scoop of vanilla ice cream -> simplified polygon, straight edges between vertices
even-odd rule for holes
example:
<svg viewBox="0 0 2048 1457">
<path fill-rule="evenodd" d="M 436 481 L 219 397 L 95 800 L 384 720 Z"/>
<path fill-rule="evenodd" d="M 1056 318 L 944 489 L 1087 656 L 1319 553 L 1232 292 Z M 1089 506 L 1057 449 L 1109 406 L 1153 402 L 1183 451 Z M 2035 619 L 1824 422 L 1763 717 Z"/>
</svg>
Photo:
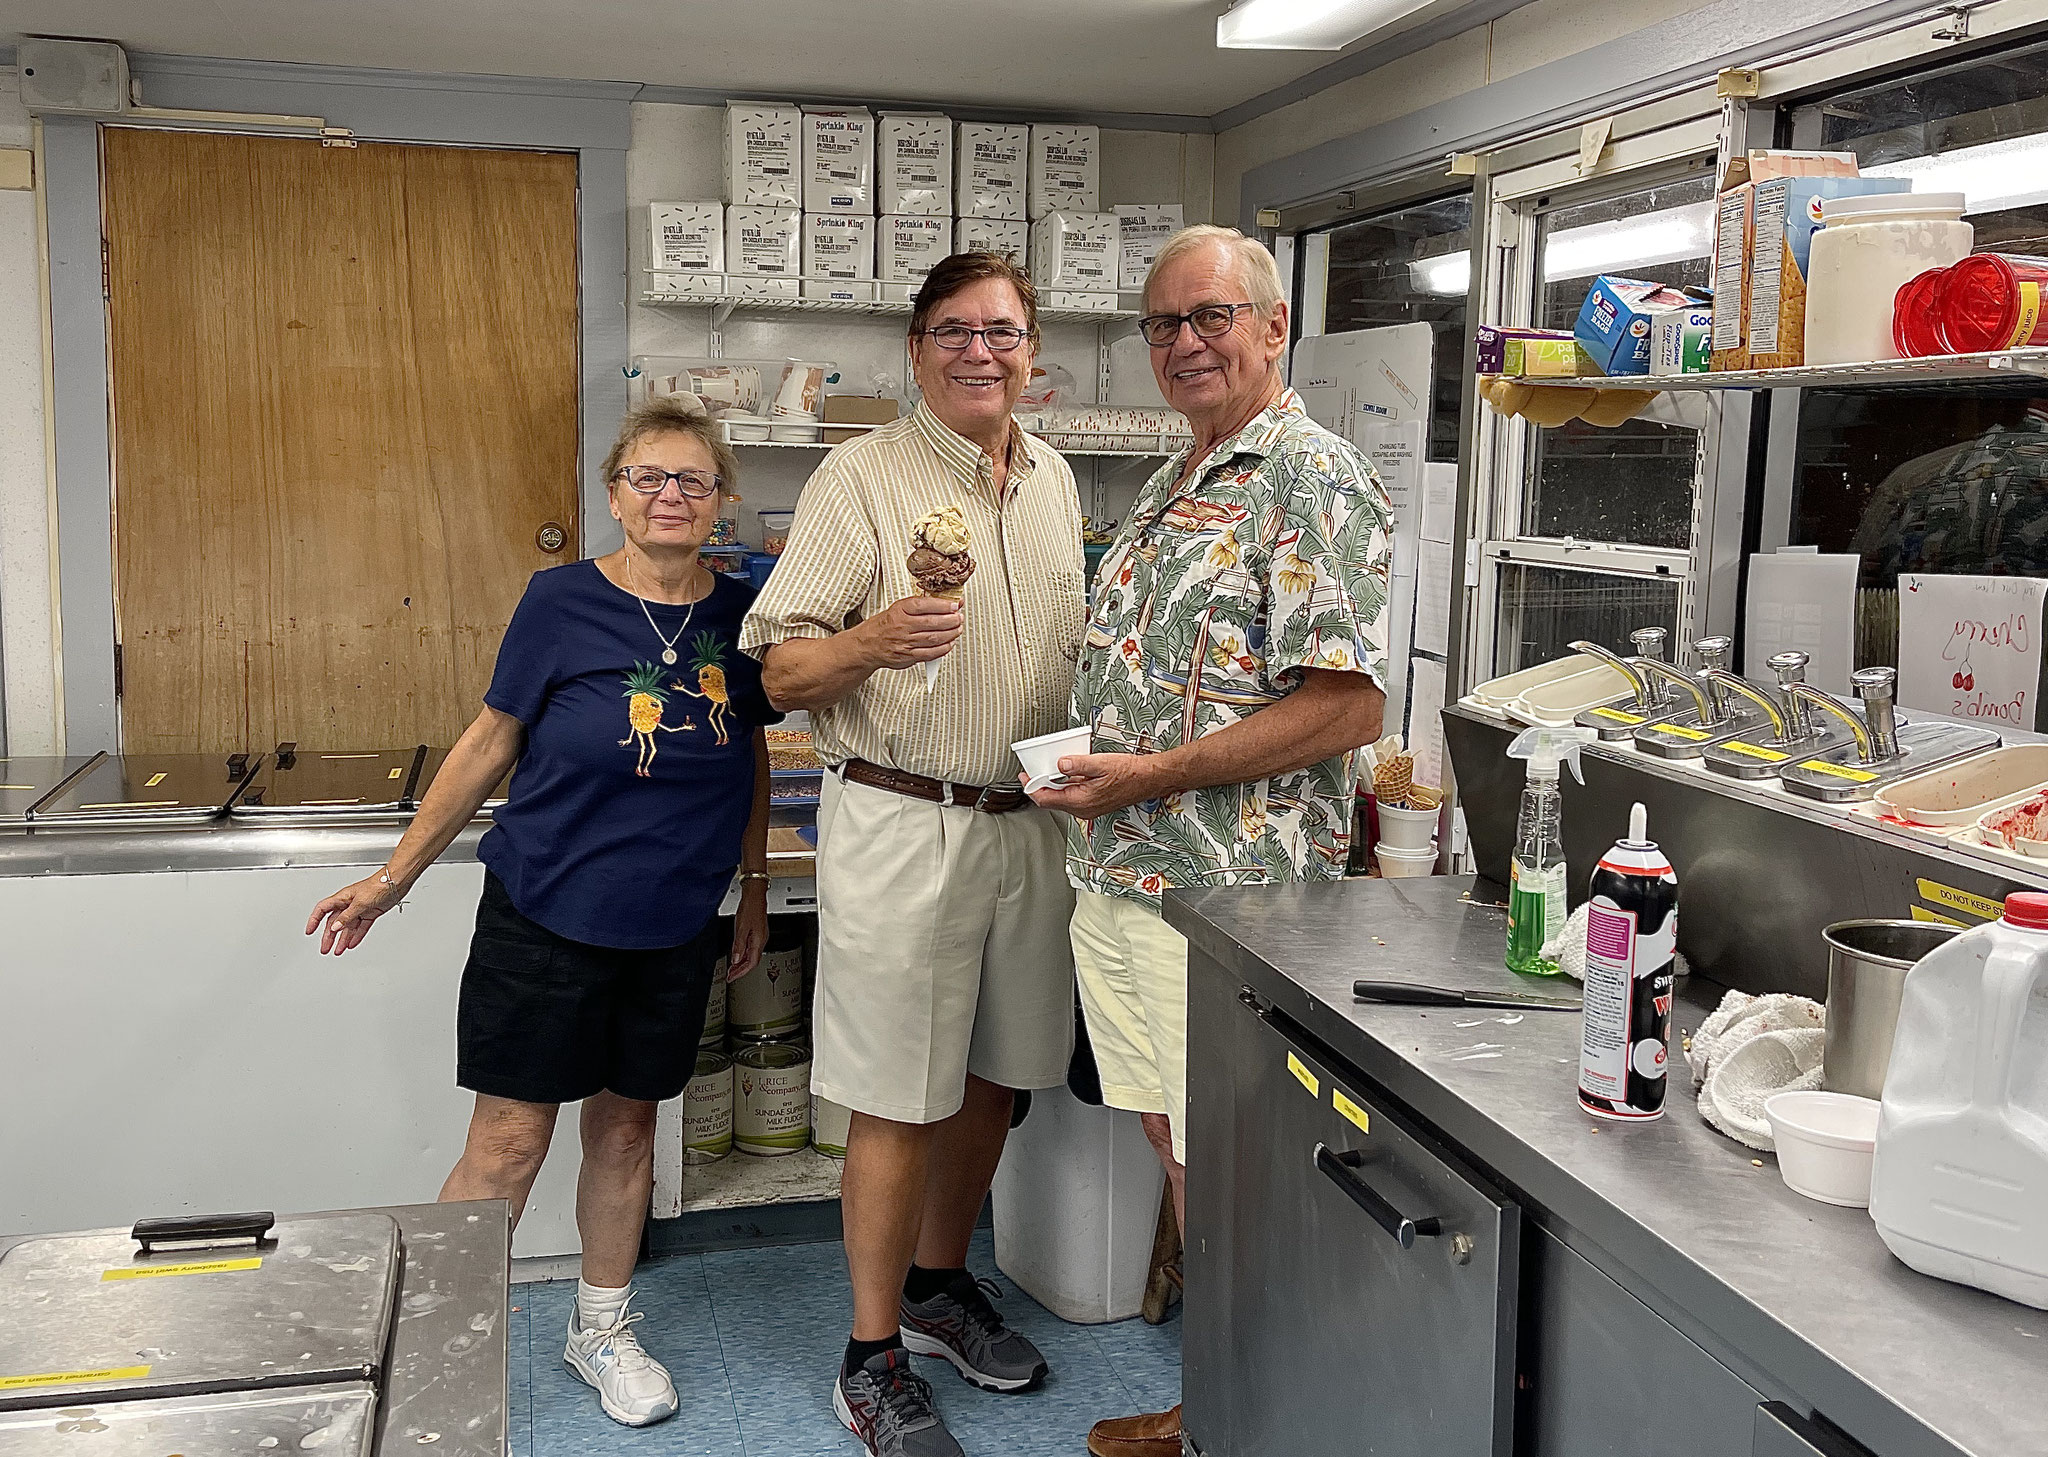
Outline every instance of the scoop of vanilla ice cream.
<svg viewBox="0 0 2048 1457">
<path fill-rule="evenodd" d="M 970 544 L 970 535 L 961 509 L 956 504 L 928 514 L 917 523 L 917 530 L 924 544 L 933 550 L 949 555 L 965 552 Z"/>
</svg>

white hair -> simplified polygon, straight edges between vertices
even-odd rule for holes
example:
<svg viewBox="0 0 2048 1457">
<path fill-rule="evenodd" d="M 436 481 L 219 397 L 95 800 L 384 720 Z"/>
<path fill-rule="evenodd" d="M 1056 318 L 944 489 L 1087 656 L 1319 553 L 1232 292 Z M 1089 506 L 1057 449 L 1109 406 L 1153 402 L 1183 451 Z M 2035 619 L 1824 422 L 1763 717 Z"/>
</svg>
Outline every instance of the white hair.
<svg viewBox="0 0 2048 1457">
<path fill-rule="evenodd" d="M 1167 240 L 1156 255 L 1145 281 L 1143 295 L 1149 308 L 1150 289 L 1162 270 L 1180 256 L 1211 244 L 1223 244 L 1235 258 L 1247 301 L 1268 317 L 1285 299 L 1285 289 L 1276 260 L 1263 244 L 1233 228 L 1202 224 L 1186 227 Z"/>
</svg>

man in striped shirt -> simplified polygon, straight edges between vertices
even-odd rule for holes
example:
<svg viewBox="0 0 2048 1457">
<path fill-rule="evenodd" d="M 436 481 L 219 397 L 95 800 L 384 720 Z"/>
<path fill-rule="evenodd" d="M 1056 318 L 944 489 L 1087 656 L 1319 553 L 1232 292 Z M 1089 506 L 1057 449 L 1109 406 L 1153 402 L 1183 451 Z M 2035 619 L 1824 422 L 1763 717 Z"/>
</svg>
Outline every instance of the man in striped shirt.
<svg viewBox="0 0 2048 1457">
<path fill-rule="evenodd" d="M 814 1091 L 853 1110 L 842 1193 L 845 1242 L 855 1298 L 854 1329 L 834 1392 L 835 1411 L 877 1457 L 954 1457 L 962 1451 L 932 1409 L 930 1388 L 910 1370 L 906 1350 L 943 1357 L 984 1390 L 1019 1391 L 1039 1384 L 1047 1365 L 1030 1341 L 1006 1327 L 966 1266 L 967 1246 L 1010 1126 L 1015 1091 L 1063 1083 L 1071 1051 L 1073 982 L 1063 824 L 1020 794 L 1011 743 L 1065 728 L 1086 605 L 1078 504 L 1072 473 L 1056 452 L 1020 431 L 1010 414 L 1029 376 L 1038 336 L 1035 291 L 1015 264 L 990 254 L 960 254 L 936 266 L 916 297 L 908 338 L 923 401 L 910 416 L 835 449 L 804 487 L 788 545 L 742 630 L 741 647 L 764 658 L 763 685 L 777 708 L 811 710 L 818 753 L 830 766 L 818 819 L 819 952 L 814 1025 Z M 972 567 L 957 602 L 924 594 L 908 566 L 917 523 L 951 507 L 965 524 Z"/>
</svg>

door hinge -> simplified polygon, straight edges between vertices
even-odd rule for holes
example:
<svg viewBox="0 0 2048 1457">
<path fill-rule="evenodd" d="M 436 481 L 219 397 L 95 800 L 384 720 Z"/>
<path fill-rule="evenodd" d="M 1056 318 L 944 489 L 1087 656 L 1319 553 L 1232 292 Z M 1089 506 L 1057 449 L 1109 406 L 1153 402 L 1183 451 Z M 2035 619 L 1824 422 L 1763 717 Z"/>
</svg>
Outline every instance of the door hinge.
<svg viewBox="0 0 2048 1457">
<path fill-rule="evenodd" d="M 110 247 L 108 240 L 103 236 L 101 240 L 101 250 L 103 301 L 111 301 L 111 280 Z"/>
<path fill-rule="evenodd" d="M 116 698 L 122 697 L 124 686 L 124 662 L 122 645 L 117 642 L 113 650 L 113 691 Z"/>
<path fill-rule="evenodd" d="M 319 136 L 323 147 L 332 148 L 355 148 L 358 144 L 349 128 L 327 126 L 320 129 Z"/>
</svg>

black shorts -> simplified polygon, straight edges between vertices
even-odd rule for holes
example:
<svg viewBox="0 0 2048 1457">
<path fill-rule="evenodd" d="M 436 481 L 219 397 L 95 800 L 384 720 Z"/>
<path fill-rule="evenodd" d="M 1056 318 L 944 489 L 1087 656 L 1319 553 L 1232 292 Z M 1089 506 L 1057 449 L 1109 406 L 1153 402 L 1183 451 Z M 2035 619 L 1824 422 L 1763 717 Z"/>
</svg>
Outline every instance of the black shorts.
<svg viewBox="0 0 2048 1457">
<path fill-rule="evenodd" d="M 551 1104 L 578 1101 L 605 1089 L 629 1099 L 660 1101 L 678 1096 L 693 1075 L 716 960 L 726 948 L 724 925 L 715 916 L 689 944 L 654 950 L 613 949 L 571 941 L 533 922 L 516 910 L 500 878 L 487 870 L 470 955 L 462 977 L 458 1013 L 458 1085 L 473 1092 L 525 1102 Z"/>
</svg>

